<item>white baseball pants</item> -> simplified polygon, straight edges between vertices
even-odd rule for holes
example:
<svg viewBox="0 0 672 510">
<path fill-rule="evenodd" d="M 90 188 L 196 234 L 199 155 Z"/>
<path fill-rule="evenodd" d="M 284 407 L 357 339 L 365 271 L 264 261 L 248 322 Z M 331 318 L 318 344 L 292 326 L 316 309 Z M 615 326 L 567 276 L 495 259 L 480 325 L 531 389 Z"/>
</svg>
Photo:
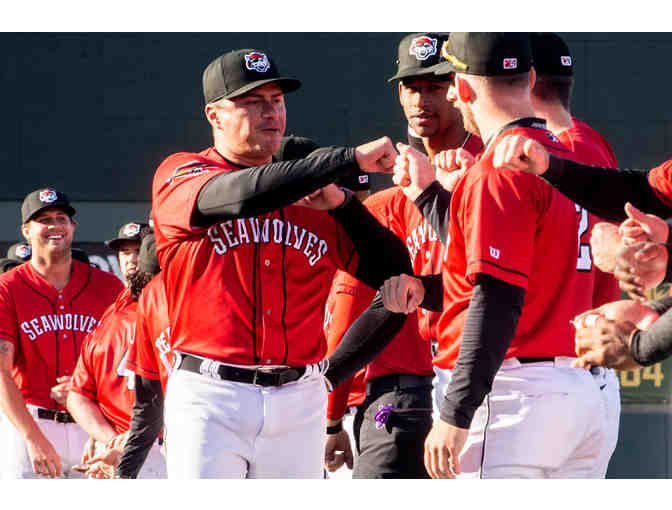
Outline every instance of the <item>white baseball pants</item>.
<svg viewBox="0 0 672 510">
<path fill-rule="evenodd" d="M 506 359 L 495 377 L 491 392 L 477 410 L 471 425 L 468 439 L 460 456 L 461 478 L 603 478 L 616 445 L 620 418 L 620 398 L 618 381 L 613 372 L 602 368 L 597 376 L 584 369 L 571 369 L 570 365 L 574 358 L 558 357 L 554 361 L 522 364 L 515 358 Z M 445 395 L 445 385 L 437 388 L 437 395 Z M 450 379 L 450 372 L 446 370 L 444 381 Z"/>
<path fill-rule="evenodd" d="M 219 478 L 324 478 L 323 460 L 326 437 L 326 416 L 327 392 L 323 376 L 318 365 L 308 366 L 303 377 L 297 381 L 278 387 L 265 388 L 250 384 L 222 380 L 178 369 L 173 372 L 167 384 L 165 407 L 166 445 L 168 476 L 171 479 Z"/>
</svg>

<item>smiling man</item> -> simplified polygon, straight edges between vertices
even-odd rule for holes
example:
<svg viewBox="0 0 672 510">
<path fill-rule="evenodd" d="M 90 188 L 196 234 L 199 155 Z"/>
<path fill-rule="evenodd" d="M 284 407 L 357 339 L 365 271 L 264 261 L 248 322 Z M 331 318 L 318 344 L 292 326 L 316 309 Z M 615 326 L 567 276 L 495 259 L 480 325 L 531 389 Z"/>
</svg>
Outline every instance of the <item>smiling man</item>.
<svg viewBox="0 0 672 510">
<path fill-rule="evenodd" d="M 22 232 L 33 252 L 30 261 L 0 276 L 0 407 L 5 414 L 1 432 L 3 456 L 0 461 L 0 473 L 3 478 L 19 478 L 72 476 L 68 468 L 78 463 L 87 435 L 75 422 L 64 406 L 71 384 L 71 378 L 84 336 L 95 328 L 105 308 L 112 303 L 123 287 L 115 276 L 72 259 L 71 248 L 76 222 L 72 217 L 76 212 L 64 194 L 52 188 L 42 188 L 27 195 L 22 206 Z"/>
</svg>

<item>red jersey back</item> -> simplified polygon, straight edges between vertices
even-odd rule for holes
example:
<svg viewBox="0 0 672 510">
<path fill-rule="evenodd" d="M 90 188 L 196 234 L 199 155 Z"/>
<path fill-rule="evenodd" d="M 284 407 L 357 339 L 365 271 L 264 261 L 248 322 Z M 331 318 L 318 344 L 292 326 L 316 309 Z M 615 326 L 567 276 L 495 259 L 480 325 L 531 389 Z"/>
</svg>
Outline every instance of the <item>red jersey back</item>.
<svg viewBox="0 0 672 510">
<path fill-rule="evenodd" d="M 50 397 L 50 388 L 57 384 L 56 378 L 66 375 L 72 375 L 84 337 L 94 329 L 106 308 L 112 303 L 124 288 L 118 277 L 73 259 L 71 276 L 66 286 L 59 292 L 35 270 L 30 263 L 26 263 L 0 276 L 0 338 L 12 343 L 15 351 L 13 371 L 13 377 L 26 403 L 51 409 L 64 410 L 65 408 Z"/>
<path fill-rule="evenodd" d="M 443 368 L 453 369 L 459 350 L 459 343 L 469 302 L 473 293 L 473 281 L 477 274 L 484 273 L 527 290 L 517 330 L 505 357 L 522 356 L 529 357 L 574 356 L 574 332 L 569 320 L 592 306 L 592 263 L 587 235 L 596 219 L 536 176 L 526 173 L 493 170 L 490 155 L 470 169 L 457 185 L 452 197 L 449 231 L 450 238 L 444 273 L 444 312 L 440 320 L 442 335 L 439 340 L 439 351 L 434 363 Z M 550 131 L 533 125 L 529 127 L 514 127 L 506 132 L 520 134 L 539 141 L 551 152 L 567 158 L 567 150 Z"/>
<path fill-rule="evenodd" d="M 613 168 L 617 168 L 618 164 L 614 152 L 607 140 L 599 133 L 583 122 L 572 116 L 573 127 L 557 134 L 560 140 L 571 152 L 566 158 L 589 165 Z M 593 309 L 603 305 L 620 299 L 621 292 L 617 281 L 611 274 L 603 272 L 594 266 L 594 278 Z"/>
<path fill-rule="evenodd" d="M 112 423 L 116 433 L 120 434 L 129 430 L 134 398 L 134 374 L 126 368 L 128 350 L 135 334 L 137 301 L 131 299 L 130 291 L 126 289 L 104 314 L 97 328 L 85 338 L 72 380 L 72 390 L 85 396 L 96 402 L 105 418 Z"/>
<path fill-rule="evenodd" d="M 359 262 L 352 243 L 341 227 L 328 213 L 297 206 L 288 206 L 260 216 L 223 222 L 205 228 L 190 225 L 199 192 L 209 180 L 223 172 L 239 170 L 212 148 L 198 154 L 179 153 L 170 157 L 158 167 L 153 184 L 153 210 L 158 258 L 163 268 L 171 331 L 171 345 L 173 349 L 232 364 L 300 366 L 321 361 L 326 353 L 326 341 L 322 328 L 322 312 L 335 269 L 343 268 L 353 272 Z"/>
<path fill-rule="evenodd" d="M 165 395 L 167 380 L 174 366 L 175 356 L 169 345 L 170 329 L 163 277 L 162 271 L 146 285 L 139 296 L 135 340 L 130 348 L 127 363 L 127 367 L 141 377 L 160 381 Z"/>
</svg>

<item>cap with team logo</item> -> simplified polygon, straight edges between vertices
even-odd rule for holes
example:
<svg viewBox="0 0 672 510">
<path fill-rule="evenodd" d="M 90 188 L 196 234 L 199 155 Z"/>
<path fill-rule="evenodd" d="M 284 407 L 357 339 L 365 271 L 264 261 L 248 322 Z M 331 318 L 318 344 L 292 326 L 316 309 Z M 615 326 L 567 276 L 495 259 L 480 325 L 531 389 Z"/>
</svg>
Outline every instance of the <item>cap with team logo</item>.
<svg viewBox="0 0 672 510">
<path fill-rule="evenodd" d="M 59 208 L 71 217 L 76 213 L 75 209 L 70 205 L 70 201 L 64 193 L 58 191 L 53 188 L 42 188 L 29 193 L 25 198 L 22 205 L 22 223 L 26 223 L 32 219 L 35 215 L 48 208 Z"/>
<path fill-rule="evenodd" d="M 148 224 L 136 222 L 131 222 L 121 226 L 117 237 L 113 239 L 105 241 L 106 246 L 115 251 L 123 241 L 136 241 L 140 242 L 145 232 L 150 228 Z"/>
<path fill-rule="evenodd" d="M 138 269 L 143 272 L 157 275 L 161 270 L 156 252 L 156 244 L 155 237 L 153 232 L 150 232 L 143 236 L 138 257 Z"/>
<path fill-rule="evenodd" d="M 485 76 L 502 76 L 518 74 L 527 72 L 531 69 L 532 56 L 529 33 L 501 32 L 452 32 L 442 47 L 441 52 L 442 61 L 435 69 L 435 73 L 439 75 L 452 72 Z"/>
<path fill-rule="evenodd" d="M 274 62 L 266 53 L 253 49 L 242 49 L 229 52 L 218 57 L 209 64 L 203 74 L 203 91 L 206 104 L 225 98 L 230 99 L 246 93 L 257 87 L 269 83 L 277 83 L 285 93 L 296 91 L 301 85 L 301 81 L 291 78 L 281 76 Z"/>
<path fill-rule="evenodd" d="M 573 76 L 573 60 L 567 45 L 561 37 L 553 33 L 531 33 L 530 36 L 533 60 L 533 65 L 538 75 L 562 76 Z"/>
<path fill-rule="evenodd" d="M 434 73 L 431 67 L 440 62 L 440 53 L 442 45 L 449 38 L 449 33 L 414 33 L 406 36 L 400 41 L 398 49 L 397 67 L 397 73 L 386 81 L 390 82 L 398 79 Z"/>
<path fill-rule="evenodd" d="M 22 263 L 30 260 L 32 253 L 31 246 L 24 242 L 20 242 L 12 245 L 8 248 L 7 254 L 7 258 L 18 261 Z"/>
</svg>

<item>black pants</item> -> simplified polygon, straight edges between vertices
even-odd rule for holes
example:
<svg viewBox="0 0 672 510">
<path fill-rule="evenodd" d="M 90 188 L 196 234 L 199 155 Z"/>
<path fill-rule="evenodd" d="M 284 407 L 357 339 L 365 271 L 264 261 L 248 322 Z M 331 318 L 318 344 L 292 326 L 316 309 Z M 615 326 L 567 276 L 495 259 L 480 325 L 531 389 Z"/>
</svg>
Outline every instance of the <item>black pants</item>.
<svg viewBox="0 0 672 510">
<path fill-rule="evenodd" d="M 368 395 L 363 403 L 358 408 L 353 425 L 356 451 L 352 478 L 429 478 L 424 466 L 424 441 L 432 426 L 432 415 L 431 386 L 422 386 Z M 396 409 L 391 411 L 386 423 L 380 428 L 376 427 L 375 416 L 380 406 L 391 405 Z"/>
</svg>

